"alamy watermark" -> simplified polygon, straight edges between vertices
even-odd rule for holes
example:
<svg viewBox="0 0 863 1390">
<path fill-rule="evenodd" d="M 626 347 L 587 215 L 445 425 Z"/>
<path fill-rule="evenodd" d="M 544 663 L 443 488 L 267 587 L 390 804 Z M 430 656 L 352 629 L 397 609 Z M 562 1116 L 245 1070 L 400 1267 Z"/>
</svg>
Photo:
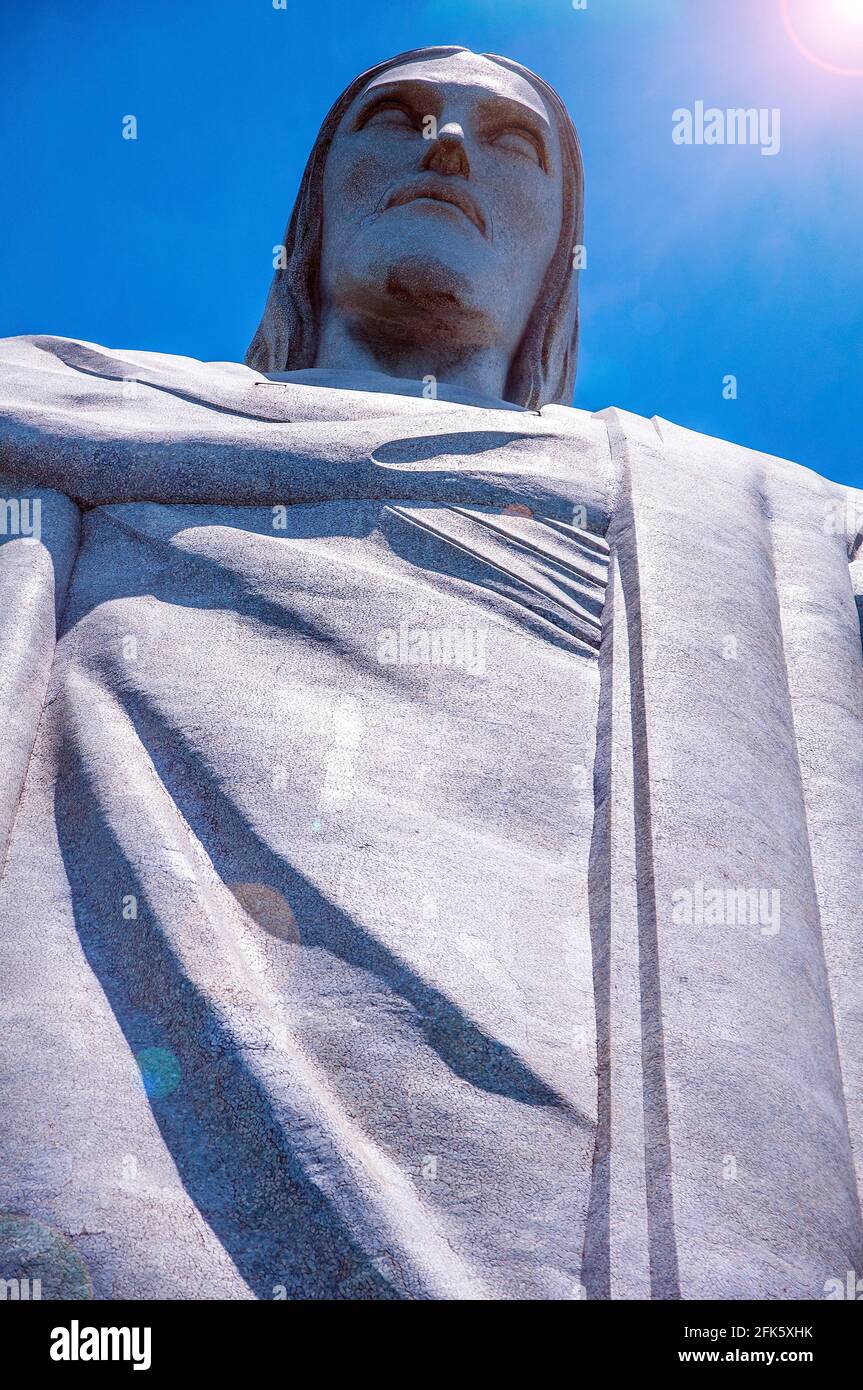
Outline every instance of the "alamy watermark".
<svg viewBox="0 0 863 1390">
<path fill-rule="evenodd" d="M 0 536 L 18 537 L 38 542 L 41 538 L 41 498 L 14 497 L 7 499 L 0 498 Z"/>
<path fill-rule="evenodd" d="M 760 146 L 762 156 L 771 156 L 779 153 L 781 146 L 780 121 L 780 108 L 728 108 L 706 107 L 703 101 L 697 100 L 692 108 L 676 108 L 672 114 L 672 140 L 678 145 L 745 145 Z"/>
<path fill-rule="evenodd" d="M 151 1365 L 151 1327 L 113 1327 L 81 1326 L 78 1319 L 72 1319 L 69 1327 L 57 1326 L 51 1332 L 50 1358 L 54 1361 L 118 1361 L 131 1362 L 133 1371 L 148 1370 Z"/>
<path fill-rule="evenodd" d="M 844 1279 L 835 1277 L 826 1280 L 824 1286 L 824 1292 L 826 1300 L 835 1301 L 842 1300 L 859 1301 L 863 1300 L 863 1278 L 858 1278 L 855 1270 L 848 1270 L 845 1275 Z"/>
<path fill-rule="evenodd" d="M 482 627 L 457 627 L 431 628 L 409 624 L 403 620 L 397 628 L 385 628 L 378 633 L 377 654 L 379 663 L 386 664 L 458 667 L 473 675 L 484 675 L 486 670 L 486 629 Z"/>
<path fill-rule="evenodd" d="M 863 495 L 854 494 L 850 491 L 843 497 L 831 499 L 825 503 L 823 527 L 825 534 L 855 537 L 863 530 Z"/>
<path fill-rule="evenodd" d="M 761 936 L 775 936 L 780 930 L 780 890 L 773 889 L 728 885 L 716 887 L 707 886 L 700 878 L 690 886 L 677 888 L 673 891 L 672 920 L 675 925 L 698 926 L 739 926 L 757 928 Z"/>
<path fill-rule="evenodd" d="M 0 1301 L 20 1301 L 41 1300 L 42 1295 L 41 1291 L 42 1283 L 40 1278 L 36 1278 L 31 1281 L 29 1278 L 12 1278 L 8 1279 L 0 1279 Z"/>
</svg>

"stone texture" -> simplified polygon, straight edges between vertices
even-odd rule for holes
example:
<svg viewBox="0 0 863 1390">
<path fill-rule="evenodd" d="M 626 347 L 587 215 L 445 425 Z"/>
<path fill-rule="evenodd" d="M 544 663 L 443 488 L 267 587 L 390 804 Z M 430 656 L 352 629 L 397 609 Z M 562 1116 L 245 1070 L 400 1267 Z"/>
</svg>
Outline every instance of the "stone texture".
<svg viewBox="0 0 863 1390">
<path fill-rule="evenodd" d="M 826 1281 L 863 1266 L 856 1160 L 860 1164 L 860 858 L 848 852 L 861 803 L 861 649 L 852 584 L 858 496 L 792 464 L 618 411 L 517 410 L 476 398 L 421 400 L 421 384 L 309 371 L 272 382 L 250 369 L 43 338 L 2 343 L 2 494 L 45 497 L 40 544 L 8 538 L 16 569 L 6 593 L 5 631 L 33 635 L 2 647 L 0 685 L 12 776 L 0 913 L 5 1064 L 0 1211 L 22 1213 L 74 1242 L 97 1297 L 535 1298 L 822 1297 Z M 680 921 L 679 898 L 699 885 L 780 893 L 779 910 L 744 924 Z M 442 665 L 430 638 L 447 632 L 475 642 Z"/>
</svg>

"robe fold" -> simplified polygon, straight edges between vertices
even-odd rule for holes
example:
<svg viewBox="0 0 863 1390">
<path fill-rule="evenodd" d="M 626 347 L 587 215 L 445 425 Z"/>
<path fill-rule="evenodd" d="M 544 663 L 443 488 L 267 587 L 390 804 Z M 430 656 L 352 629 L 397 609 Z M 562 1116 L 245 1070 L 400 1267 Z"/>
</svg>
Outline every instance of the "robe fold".
<svg viewBox="0 0 863 1390">
<path fill-rule="evenodd" d="M 246 368 L 39 337 L 0 343 L 0 501 L 0 691 L 5 775 L 0 793 L 2 1040 L 0 1212 L 24 1214 L 74 1246 L 97 1298 L 810 1298 L 863 1263 L 859 1189 L 863 1156 L 863 865 L 863 664 L 854 590 L 860 496 L 795 465 L 622 411 L 520 410 L 455 394 L 435 401 L 314 371 L 273 380 Z"/>
</svg>

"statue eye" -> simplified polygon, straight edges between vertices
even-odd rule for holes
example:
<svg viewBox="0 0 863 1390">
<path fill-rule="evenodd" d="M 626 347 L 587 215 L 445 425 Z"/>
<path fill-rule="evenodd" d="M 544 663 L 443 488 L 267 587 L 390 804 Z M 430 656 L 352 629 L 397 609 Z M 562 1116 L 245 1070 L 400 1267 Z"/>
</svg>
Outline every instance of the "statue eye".
<svg viewBox="0 0 863 1390">
<path fill-rule="evenodd" d="M 388 126 L 396 129 L 413 130 L 417 127 L 411 114 L 403 105 L 396 103 L 382 103 L 373 110 L 363 125 Z"/>
<path fill-rule="evenodd" d="M 492 137 L 491 143 L 497 148 L 505 152 L 530 159 L 541 167 L 543 163 L 535 138 L 526 131 L 519 128 L 513 127 L 502 130 Z"/>
</svg>

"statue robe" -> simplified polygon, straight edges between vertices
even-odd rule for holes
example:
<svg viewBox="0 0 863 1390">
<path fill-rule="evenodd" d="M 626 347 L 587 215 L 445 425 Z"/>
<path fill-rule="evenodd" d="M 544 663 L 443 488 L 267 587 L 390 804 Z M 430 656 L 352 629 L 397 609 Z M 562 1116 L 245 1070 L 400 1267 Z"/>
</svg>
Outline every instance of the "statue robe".
<svg viewBox="0 0 863 1390">
<path fill-rule="evenodd" d="M 99 1298 L 810 1298 L 863 1263 L 860 1209 L 863 980 L 859 827 L 863 818 L 863 660 L 853 590 L 857 495 L 792 464 L 619 411 L 521 410 L 456 394 L 431 401 L 313 372 L 272 380 L 243 368 L 37 337 L 0 344 L 0 456 L 7 523 L 0 552 L 0 694 L 6 775 L 0 797 L 0 967 L 4 1004 L 0 1211 L 26 1214 L 72 1243 Z M 21 517 L 38 518 L 38 540 L 14 534 Z"/>
</svg>

